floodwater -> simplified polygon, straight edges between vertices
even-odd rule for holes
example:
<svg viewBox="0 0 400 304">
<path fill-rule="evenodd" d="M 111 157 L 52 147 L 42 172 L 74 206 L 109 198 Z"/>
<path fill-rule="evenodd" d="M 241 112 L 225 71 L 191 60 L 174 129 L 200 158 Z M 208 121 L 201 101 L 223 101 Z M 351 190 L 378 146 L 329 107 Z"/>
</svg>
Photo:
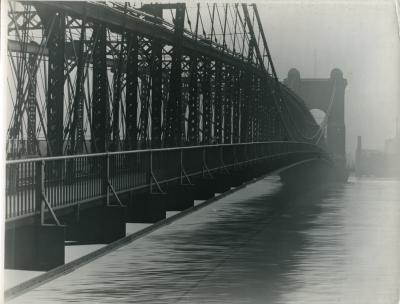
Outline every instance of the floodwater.
<svg viewBox="0 0 400 304">
<path fill-rule="evenodd" d="M 400 250 L 400 182 L 391 180 L 353 179 L 342 185 L 330 185 L 323 189 L 285 189 L 277 177 L 271 176 L 183 218 L 68 274 L 14 299 L 10 303 L 241 303 L 302 303 L 397 304 L 399 300 Z"/>
</svg>

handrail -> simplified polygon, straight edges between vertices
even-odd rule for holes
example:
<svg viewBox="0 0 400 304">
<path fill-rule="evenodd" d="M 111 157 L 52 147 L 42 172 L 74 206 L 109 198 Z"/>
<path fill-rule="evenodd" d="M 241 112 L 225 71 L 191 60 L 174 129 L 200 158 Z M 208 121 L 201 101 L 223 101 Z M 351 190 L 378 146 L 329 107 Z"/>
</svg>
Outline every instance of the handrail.
<svg viewBox="0 0 400 304">
<path fill-rule="evenodd" d="M 293 144 L 303 144 L 317 147 L 321 149 L 318 145 L 312 143 L 296 141 L 265 141 L 261 142 L 249 142 L 243 143 L 227 144 L 203 145 L 189 146 L 185 146 L 166 148 L 159 148 L 151 149 L 153 148 L 137 150 L 117 151 L 113 151 L 97 153 L 81 154 L 72 155 L 56 156 L 42 157 L 21 159 L 11 160 L 6 160 L 6 165 L 11 164 L 16 164 L 29 162 L 58 160 L 71 159 L 83 157 L 95 157 L 111 155 L 130 154 L 151 152 L 172 151 L 177 150 L 198 149 L 214 147 L 227 146 L 236 146 L 258 144 L 276 144 L 280 143 Z"/>
<path fill-rule="evenodd" d="M 93 201 L 102 197 L 106 198 L 107 206 L 110 202 L 109 197 L 112 193 L 117 196 L 128 191 L 136 191 L 140 189 L 148 189 L 151 194 L 154 184 L 151 179 L 157 180 L 157 186 L 167 184 L 181 180 L 182 172 L 191 177 L 204 176 L 204 167 L 209 172 L 226 171 L 260 165 L 264 160 L 285 159 L 289 161 L 301 158 L 318 157 L 329 158 L 328 154 L 320 147 L 314 144 L 305 142 L 275 141 L 190 146 L 100 153 L 51 157 L 47 157 L 7 161 L 6 166 L 6 203 L 5 214 L 8 221 L 40 213 L 42 224 L 45 219 L 44 215 L 45 207 L 51 212 L 58 209 Z M 53 217 L 57 223 L 55 212 Z"/>
</svg>

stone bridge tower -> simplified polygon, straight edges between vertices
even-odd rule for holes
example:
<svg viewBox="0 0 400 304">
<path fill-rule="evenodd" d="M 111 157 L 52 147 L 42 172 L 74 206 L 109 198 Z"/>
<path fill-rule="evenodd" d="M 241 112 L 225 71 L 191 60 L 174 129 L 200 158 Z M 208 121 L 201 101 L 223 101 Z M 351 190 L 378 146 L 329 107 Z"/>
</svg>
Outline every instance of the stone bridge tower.
<svg viewBox="0 0 400 304">
<path fill-rule="evenodd" d="M 317 109 L 323 111 L 327 116 L 327 130 L 326 141 L 328 149 L 332 154 L 336 162 L 344 169 L 346 165 L 345 136 L 344 106 L 345 94 L 345 89 L 347 85 L 347 80 L 343 78 L 343 74 L 340 70 L 336 68 L 331 71 L 330 78 L 324 79 L 315 79 L 301 78 L 298 70 L 293 68 L 288 72 L 288 76 L 283 83 L 304 99 L 306 105 L 310 110 Z"/>
</svg>

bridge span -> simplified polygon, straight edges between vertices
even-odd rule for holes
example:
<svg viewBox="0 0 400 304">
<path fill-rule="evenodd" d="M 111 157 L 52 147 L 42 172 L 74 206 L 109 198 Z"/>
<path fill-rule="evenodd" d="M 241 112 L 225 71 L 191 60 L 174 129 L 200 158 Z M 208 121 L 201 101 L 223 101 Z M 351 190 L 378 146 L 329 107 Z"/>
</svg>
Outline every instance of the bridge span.
<svg viewBox="0 0 400 304">
<path fill-rule="evenodd" d="M 345 161 L 342 149 L 330 150 L 325 138 L 326 124 L 318 125 L 301 97 L 279 81 L 273 64 L 257 6 L 244 4 L 198 4 L 188 8 L 184 3 L 148 4 L 139 7 L 113 2 L 26 2 L 10 1 L 9 5 L 8 54 L 10 67 L 8 101 L 12 110 L 7 134 L 5 267 L 15 269 L 48 270 L 64 264 L 64 242 L 71 241 L 82 243 L 110 243 L 125 236 L 125 222 L 154 222 L 164 219 L 166 210 L 182 210 L 193 205 L 194 199 L 208 199 L 252 179 L 282 167 L 314 159 L 326 161 L 344 177 Z M 344 102 L 344 85 L 326 108 L 328 118 L 334 101 Z"/>
</svg>

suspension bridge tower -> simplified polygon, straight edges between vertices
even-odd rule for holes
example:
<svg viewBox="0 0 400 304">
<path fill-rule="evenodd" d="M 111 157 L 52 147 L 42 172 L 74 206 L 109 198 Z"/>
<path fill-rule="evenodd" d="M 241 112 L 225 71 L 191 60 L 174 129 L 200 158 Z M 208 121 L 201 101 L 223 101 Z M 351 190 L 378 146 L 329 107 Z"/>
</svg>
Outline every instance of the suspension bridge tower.
<svg viewBox="0 0 400 304">
<path fill-rule="evenodd" d="M 339 169 L 346 169 L 345 131 L 345 116 L 344 112 L 345 92 L 347 84 L 347 80 L 343 78 L 343 72 L 336 68 L 331 71 L 330 78 L 322 79 L 301 78 L 300 73 L 297 69 L 292 68 L 288 73 L 288 77 L 283 82 L 304 100 L 307 107 L 311 110 L 315 109 L 323 111 L 326 115 L 324 121 L 326 124 L 325 138 L 328 149 L 331 153 Z"/>
</svg>

